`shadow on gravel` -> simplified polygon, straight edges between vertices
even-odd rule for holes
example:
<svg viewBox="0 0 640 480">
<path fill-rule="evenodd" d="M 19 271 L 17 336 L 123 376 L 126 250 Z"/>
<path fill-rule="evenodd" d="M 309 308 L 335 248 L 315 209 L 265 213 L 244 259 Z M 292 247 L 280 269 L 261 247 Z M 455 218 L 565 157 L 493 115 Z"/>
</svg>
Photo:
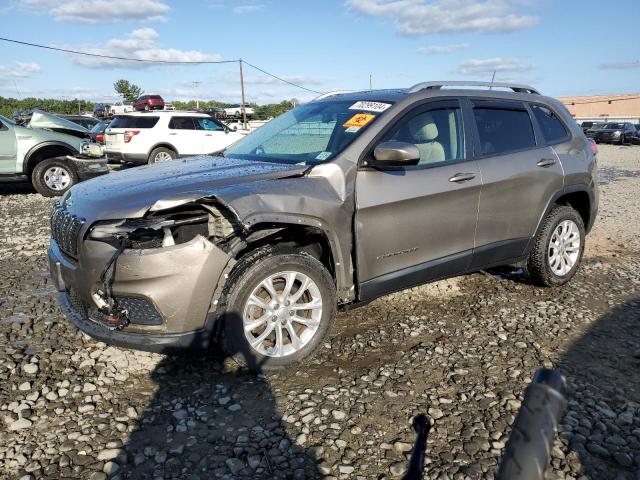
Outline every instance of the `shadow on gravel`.
<svg viewBox="0 0 640 480">
<path fill-rule="evenodd" d="M 9 195 L 26 194 L 30 194 L 37 193 L 33 187 L 29 182 L 12 182 L 8 183 L 4 183 L 0 184 L 0 196 Z"/>
<path fill-rule="evenodd" d="M 570 386 L 569 406 L 562 423 L 562 435 L 569 443 L 572 450 L 567 461 L 581 464 L 585 476 L 590 479 L 640 480 L 640 297 L 615 307 L 615 308 L 599 318 L 582 337 L 575 342 L 561 359 L 560 368 L 567 378 Z"/>
<path fill-rule="evenodd" d="M 321 478 L 314 453 L 297 445 L 288 436 L 276 408 L 274 395 L 265 376 L 240 369 L 217 349 L 205 357 L 166 357 L 156 368 L 151 376 L 157 385 L 157 391 L 138 420 L 124 448 L 128 455 L 128 462 L 120 467 L 121 479 L 176 479 L 201 480 L 214 478 L 237 479 L 310 479 Z"/>
</svg>

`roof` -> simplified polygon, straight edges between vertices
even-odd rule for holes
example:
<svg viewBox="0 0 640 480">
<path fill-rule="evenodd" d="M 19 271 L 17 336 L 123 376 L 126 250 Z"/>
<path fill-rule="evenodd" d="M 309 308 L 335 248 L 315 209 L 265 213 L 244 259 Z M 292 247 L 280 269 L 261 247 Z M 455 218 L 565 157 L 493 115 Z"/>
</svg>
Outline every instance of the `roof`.
<svg viewBox="0 0 640 480">
<path fill-rule="evenodd" d="M 195 112 L 191 111 L 171 110 L 150 110 L 148 111 L 138 111 L 128 112 L 120 114 L 115 115 L 116 117 L 133 116 L 163 115 L 178 115 L 183 116 L 206 117 L 211 117 L 205 113 Z"/>
</svg>

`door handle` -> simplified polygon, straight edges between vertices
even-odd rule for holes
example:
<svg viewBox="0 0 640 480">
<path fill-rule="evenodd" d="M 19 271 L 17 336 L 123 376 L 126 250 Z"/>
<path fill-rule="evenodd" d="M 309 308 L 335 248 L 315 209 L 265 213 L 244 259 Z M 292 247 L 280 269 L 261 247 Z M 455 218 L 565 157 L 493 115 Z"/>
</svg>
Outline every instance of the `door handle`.
<svg viewBox="0 0 640 480">
<path fill-rule="evenodd" d="M 472 173 L 456 173 L 455 175 L 449 178 L 449 181 L 452 182 L 460 183 L 468 181 L 473 179 L 477 176 L 476 175 Z"/>
<path fill-rule="evenodd" d="M 211 134 L 205 134 L 205 136 L 209 136 L 207 137 L 214 136 Z"/>
<path fill-rule="evenodd" d="M 177 132 L 171 132 L 169 133 L 167 134 L 169 135 L 177 135 Z"/>
<path fill-rule="evenodd" d="M 556 160 L 554 159 L 548 158 L 546 159 L 541 159 L 541 160 L 537 162 L 537 166 L 540 167 L 544 168 L 549 167 L 556 164 Z"/>
</svg>

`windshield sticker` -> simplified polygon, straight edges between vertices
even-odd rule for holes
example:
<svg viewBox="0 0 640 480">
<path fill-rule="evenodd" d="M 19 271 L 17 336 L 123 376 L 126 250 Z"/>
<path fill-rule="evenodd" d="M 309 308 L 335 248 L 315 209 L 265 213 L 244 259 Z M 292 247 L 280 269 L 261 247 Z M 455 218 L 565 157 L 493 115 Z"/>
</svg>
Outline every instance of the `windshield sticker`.
<svg viewBox="0 0 640 480">
<path fill-rule="evenodd" d="M 358 101 L 348 108 L 354 110 L 362 110 L 376 112 L 382 112 L 389 108 L 391 104 L 379 102 L 365 101 Z"/>
<path fill-rule="evenodd" d="M 348 133 L 354 133 L 360 130 L 361 127 L 359 127 L 354 126 L 346 128 L 345 132 Z"/>
<path fill-rule="evenodd" d="M 371 114 L 366 114 L 360 113 L 354 115 L 347 121 L 342 126 L 346 128 L 353 127 L 362 127 L 366 125 L 372 121 L 376 116 Z"/>
<path fill-rule="evenodd" d="M 325 160 L 330 157 L 332 153 L 328 151 L 322 151 L 324 152 L 320 152 L 315 158 L 317 160 Z"/>
</svg>

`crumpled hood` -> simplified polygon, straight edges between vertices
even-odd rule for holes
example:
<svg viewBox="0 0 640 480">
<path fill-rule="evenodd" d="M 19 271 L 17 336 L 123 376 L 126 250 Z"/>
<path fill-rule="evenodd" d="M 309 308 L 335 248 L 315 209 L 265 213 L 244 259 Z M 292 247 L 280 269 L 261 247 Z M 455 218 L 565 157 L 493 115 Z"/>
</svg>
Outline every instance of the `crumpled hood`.
<svg viewBox="0 0 640 480">
<path fill-rule="evenodd" d="M 201 156 L 134 168 L 102 176 L 76 185 L 64 199 L 64 204 L 68 211 L 90 222 L 98 220 L 140 217 L 156 204 L 156 209 L 167 208 L 201 198 L 215 195 L 217 190 L 226 187 L 271 179 L 275 179 L 303 173 L 308 167 L 304 165 L 291 165 L 226 158 L 218 156 Z"/>
<path fill-rule="evenodd" d="M 89 130 L 80 125 L 68 120 L 49 113 L 38 110 L 34 110 L 32 114 L 31 119 L 29 122 L 29 128 L 43 128 L 55 130 L 61 130 L 63 131 L 68 130 L 84 134 L 88 134 Z"/>
</svg>

